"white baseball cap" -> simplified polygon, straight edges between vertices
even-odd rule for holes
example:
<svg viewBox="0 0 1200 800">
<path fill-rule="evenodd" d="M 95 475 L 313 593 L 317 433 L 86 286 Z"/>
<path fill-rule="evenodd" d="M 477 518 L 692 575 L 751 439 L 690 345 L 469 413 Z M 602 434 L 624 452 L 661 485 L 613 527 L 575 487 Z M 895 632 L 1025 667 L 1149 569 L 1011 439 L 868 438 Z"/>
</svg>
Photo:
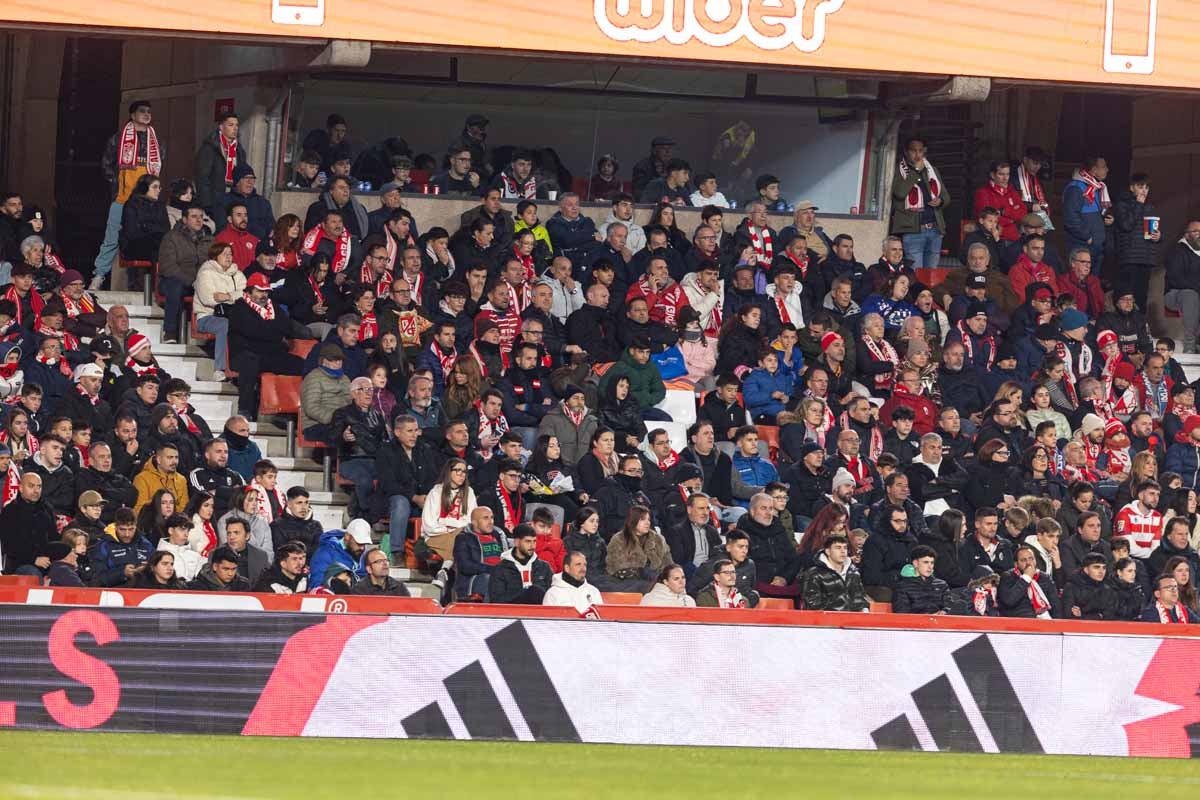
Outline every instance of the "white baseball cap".
<svg viewBox="0 0 1200 800">
<path fill-rule="evenodd" d="M 371 527 L 369 523 L 363 519 L 359 518 L 351 521 L 345 530 L 358 544 L 366 546 L 372 544 Z"/>
</svg>

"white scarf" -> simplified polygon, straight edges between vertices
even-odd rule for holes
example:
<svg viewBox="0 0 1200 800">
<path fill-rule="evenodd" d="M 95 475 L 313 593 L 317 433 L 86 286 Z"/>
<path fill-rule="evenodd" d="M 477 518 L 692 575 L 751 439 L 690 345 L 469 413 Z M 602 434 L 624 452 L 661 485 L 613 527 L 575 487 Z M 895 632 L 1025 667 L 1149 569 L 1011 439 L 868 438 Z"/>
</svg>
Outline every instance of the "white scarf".
<svg viewBox="0 0 1200 800">
<path fill-rule="evenodd" d="M 905 198 L 905 210 L 910 211 L 922 211 L 925 207 L 924 195 L 919 186 L 913 186 Z M 926 160 L 925 165 L 927 171 L 929 191 L 932 198 L 938 198 L 941 193 L 941 185 L 939 175 L 930 161 Z M 909 167 L 907 159 L 902 158 L 899 165 L 899 172 L 902 178 L 907 179 Z"/>
<path fill-rule="evenodd" d="M 759 229 L 752 225 L 747 225 L 747 229 L 753 250 L 757 256 L 762 269 L 768 268 L 773 258 L 773 243 L 770 229 L 766 227 Z"/>
</svg>

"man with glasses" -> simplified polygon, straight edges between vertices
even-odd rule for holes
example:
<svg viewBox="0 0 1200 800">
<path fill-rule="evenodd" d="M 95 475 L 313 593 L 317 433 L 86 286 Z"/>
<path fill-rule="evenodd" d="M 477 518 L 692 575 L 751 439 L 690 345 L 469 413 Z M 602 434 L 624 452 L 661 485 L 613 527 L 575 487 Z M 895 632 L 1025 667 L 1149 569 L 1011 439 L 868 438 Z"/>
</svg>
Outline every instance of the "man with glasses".
<svg viewBox="0 0 1200 800">
<path fill-rule="evenodd" d="M 999 439 L 1005 444 L 1010 456 L 1014 458 L 1022 455 L 1030 442 L 1018 419 L 1016 406 L 1009 399 L 1001 399 L 991 405 L 990 414 L 979 429 L 975 439 L 976 445 L 975 450 L 976 456 L 985 443 L 993 439 Z"/>
<path fill-rule="evenodd" d="M 351 594 L 357 595 L 380 596 L 410 597 L 406 585 L 390 577 L 390 566 L 388 557 L 380 548 L 369 551 L 365 559 L 366 575 L 351 587 Z"/>
<path fill-rule="evenodd" d="M 748 601 L 740 592 L 737 587 L 737 570 L 733 562 L 728 559 L 720 559 L 714 564 L 713 581 L 698 592 L 696 596 L 697 607 L 730 608 L 748 608 Z"/>
<path fill-rule="evenodd" d="M 658 524 L 654 518 L 655 507 L 643 490 L 644 471 L 640 456 L 631 453 L 621 456 L 618 468 L 618 473 L 605 480 L 596 493 L 595 498 L 597 507 L 601 517 L 601 533 L 607 540 L 621 530 L 632 505 L 643 505 L 650 509 L 653 523 Z"/>
<path fill-rule="evenodd" d="M 1155 580 L 1154 602 L 1148 605 L 1141 614 L 1140 620 L 1144 622 L 1175 624 L 1188 624 L 1194 622 L 1193 615 L 1179 600 L 1179 584 L 1172 575 L 1161 575 Z"/>
<path fill-rule="evenodd" d="M 1069 255 L 1069 268 L 1066 273 L 1058 276 L 1058 288 L 1060 292 L 1068 294 L 1074 298 L 1076 308 L 1084 313 L 1092 320 L 1099 318 L 1104 311 L 1104 294 L 1099 279 L 1093 273 L 1093 264 L 1091 252 L 1086 248 L 1073 248 Z"/>
<path fill-rule="evenodd" d="M 911 562 L 914 548 L 918 546 L 917 537 L 908 529 L 908 514 L 903 507 L 885 503 L 879 513 L 879 522 L 873 534 L 868 537 L 863 547 L 860 565 L 866 593 L 873 599 L 880 602 L 892 602 L 893 594 L 902 576 L 902 569 Z"/>
<path fill-rule="evenodd" d="M 451 196 L 464 197 L 474 196 L 480 184 L 480 174 L 472 168 L 471 150 L 466 147 L 454 147 L 447 153 L 448 170 L 433 177 L 430 182 L 431 190 L 438 194 Z"/>
<path fill-rule="evenodd" d="M 388 296 L 395 280 L 394 276 L 388 269 L 388 257 L 386 245 L 376 244 L 369 247 L 358 276 L 358 285 L 369 285 L 380 299 Z M 407 299 L 411 300 L 411 290 Z"/>
</svg>

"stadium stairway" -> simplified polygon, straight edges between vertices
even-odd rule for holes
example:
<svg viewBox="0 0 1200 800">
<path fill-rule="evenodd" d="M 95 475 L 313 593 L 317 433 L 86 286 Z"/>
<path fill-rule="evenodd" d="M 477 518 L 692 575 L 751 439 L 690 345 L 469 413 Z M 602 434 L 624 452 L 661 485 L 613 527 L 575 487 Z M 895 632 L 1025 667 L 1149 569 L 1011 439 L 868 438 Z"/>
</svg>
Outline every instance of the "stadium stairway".
<svg viewBox="0 0 1200 800">
<path fill-rule="evenodd" d="M 161 365 L 170 375 L 187 381 L 192 388 L 192 403 L 196 410 L 209 424 L 215 434 L 219 434 L 229 416 L 236 414 L 237 390 L 232 384 L 208 381 L 215 364 L 202 348 L 193 344 L 161 344 L 164 311 L 156 306 L 145 306 L 140 292 L 98 292 L 99 303 L 106 309 L 118 304 L 125 306 L 129 313 L 131 326 L 151 339 L 153 352 Z M 322 491 L 322 466 L 311 449 L 297 449 L 294 457 L 287 457 L 287 440 L 285 428 L 270 418 L 251 423 L 251 437 L 261 450 L 279 469 L 279 484 L 284 487 L 302 485 L 309 490 L 313 513 L 325 529 L 343 528 L 348 521 L 348 495 L 339 491 Z M 429 584 L 430 577 L 415 570 L 392 568 L 392 577 L 405 583 L 413 596 L 438 597 L 440 592 Z"/>
</svg>

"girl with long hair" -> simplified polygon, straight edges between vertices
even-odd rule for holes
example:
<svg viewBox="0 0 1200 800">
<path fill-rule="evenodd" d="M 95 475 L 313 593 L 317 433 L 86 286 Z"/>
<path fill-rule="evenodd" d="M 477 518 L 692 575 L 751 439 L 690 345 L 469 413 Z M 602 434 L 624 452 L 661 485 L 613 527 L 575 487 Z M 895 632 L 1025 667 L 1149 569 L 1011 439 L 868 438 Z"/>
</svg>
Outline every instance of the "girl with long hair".
<svg viewBox="0 0 1200 800">
<path fill-rule="evenodd" d="M 272 230 L 270 240 L 278 250 L 277 268 L 288 270 L 297 269 L 300 265 L 300 251 L 303 239 L 302 221 L 296 214 L 284 214 L 278 218 Z"/>
<path fill-rule="evenodd" d="M 442 398 L 442 403 L 448 419 L 458 419 L 478 401 L 485 386 L 482 374 L 476 361 L 471 358 L 458 358 L 455 363 L 447 380 L 446 388 Z"/>
<path fill-rule="evenodd" d="M 460 531 L 469 526 L 471 514 L 477 505 L 475 494 L 468 482 L 468 470 L 466 462 L 459 458 L 449 458 L 444 465 L 438 481 L 430 490 L 426 497 L 421 516 L 421 534 L 425 545 L 448 563 L 452 562 L 454 539 Z"/>
</svg>

